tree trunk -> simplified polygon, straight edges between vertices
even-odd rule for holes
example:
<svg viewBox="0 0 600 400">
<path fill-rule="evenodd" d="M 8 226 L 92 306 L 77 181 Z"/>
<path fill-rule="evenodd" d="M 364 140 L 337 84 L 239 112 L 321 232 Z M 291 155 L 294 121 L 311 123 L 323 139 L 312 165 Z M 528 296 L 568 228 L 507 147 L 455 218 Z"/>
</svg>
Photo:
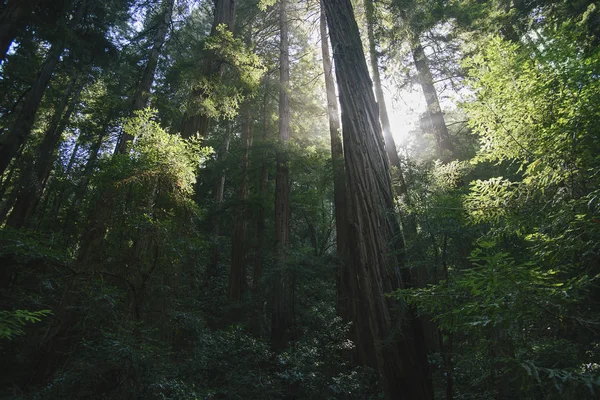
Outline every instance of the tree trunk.
<svg viewBox="0 0 600 400">
<path fill-rule="evenodd" d="M 266 215 L 265 206 L 267 193 L 268 175 L 267 160 L 264 150 L 261 156 L 261 162 L 258 180 L 258 194 L 259 204 L 256 216 L 256 245 L 254 261 L 254 267 L 252 283 L 254 292 L 258 291 L 259 286 L 262 275 L 264 244 L 266 225 Z M 266 146 L 268 135 L 268 128 L 267 111 L 269 95 L 269 90 L 268 81 L 265 79 L 265 91 L 263 99 L 262 128 L 262 146 Z"/>
<path fill-rule="evenodd" d="M 59 62 L 65 47 L 65 40 L 59 40 L 51 46 L 34 86 L 30 90 L 11 130 L 0 137 L 0 176 L 4 173 L 10 163 L 28 137 L 34 124 L 36 115 L 44 94 L 53 75 L 55 69 Z M 68 29 L 74 29 L 81 20 L 85 14 L 87 0 L 82 0 L 68 25 Z"/>
<path fill-rule="evenodd" d="M 218 276 L 220 274 L 219 265 L 221 254 L 220 231 L 220 226 L 221 220 L 220 215 L 222 204 L 224 199 L 225 179 L 225 175 L 223 171 L 219 171 L 212 190 L 214 207 L 216 215 L 211 218 L 212 232 L 213 242 L 211 248 L 210 262 L 209 262 L 207 278 Z M 222 146 L 218 151 L 217 157 L 220 162 L 226 159 L 228 154 L 231 134 L 229 126 L 228 125 Z"/>
<path fill-rule="evenodd" d="M 281 0 L 279 16 L 280 36 L 280 82 L 279 105 L 279 140 L 277 154 L 275 200 L 275 246 L 277 269 L 274 278 L 272 309 L 271 342 L 273 351 L 280 351 L 287 346 L 289 339 L 289 329 L 291 325 L 290 305 L 289 296 L 291 292 L 289 277 L 285 271 L 286 250 L 289 243 L 291 210 L 290 209 L 290 182 L 288 164 L 287 145 L 289 140 L 290 118 L 289 90 L 290 84 L 288 27 L 287 14 L 287 0 Z"/>
<path fill-rule="evenodd" d="M 225 25 L 229 30 L 233 32 L 235 26 L 236 12 L 236 0 L 214 0 L 215 6 L 213 24 L 211 30 L 211 36 L 215 35 L 216 29 L 219 25 Z M 201 113 L 202 112 L 190 113 L 186 112 L 183 119 L 181 130 L 181 136 L 185 138 L 189 138 L 197 135 L 204 138 L 208 132 L 209 120 L 208 116 Z M 206 52 L 202 67 L 204 71 L 204 75 L 210 79 L 215 77 L 220 78 L 222 71 L 222 65 L 218 63 L 213 54 Z M 192 92 L 191 97 L 205 97 L 203 92 L 196 90 Z"/>
<path fill-rule="evenodd" d="M 250 108 L 246 103 L 243 115 L 243 122 L 241 135 L 242 143 L 244 147 L 240 164 L 240 168 L 242 175 L 238 193 L 238 210 L 235 212 L 232 231 L 232 245 L 231 266 L 229 280 L 229 301 L 239 301 L 246 287 L 246 280 L 247 244 L 247 224 L 249 184 L 248 178 L 249 168 L 249 155 L 252 144 L 252 138 Z"/>
<path fill-rule="evenodd" d="M 391 129 L 391 126 L 388 114 L 381 82 L 378 61 L 379 57 L 377 51 L 374 31 L 375 19 L 375 12 L 372 0 L 365 0 L 364 3 L 367 22 L 367 26 L 369 46 L 369 50 L 376 100 L 377 100 L 379 115 L 382 127 L 386 152 L 388 156 L 390 164 L 397 169 L 398 175 L 397 184 L 393 185 L 397 195 L 404 197 L 407 193 L 407 189 L 400 161 Z"/>
<path fill-rule="evenodd" d="M 396 195 L 400 197 L 407 206 L 410 206 L 410 200 L 408 196 L 408 189 L 392 133 L 381 82 L 378 61 L 378 55 L 376 45 L 374 29 L 375 23 L 375 12 L 374 5 L 372 0 L 364 0 L 367 24 L 370 58 L 376 97 L 379 106 L 378 110 L 383 132 L 386 151 L 391 166 L 394 167 L 392 184 Z M 407 214 L 401 222 L 405 244 L 413 244 L 417 236 L 417 226 L 414 214 Z M 427 284 L 427 274 L 426 268 L 420 268 L 416 271 L 412 271 L 415 281 L 421 283 L 423 286 Z"/>
<path fill-rule="evenodd" d="M 14 207 L 7 221 L 7 225 L 17 228 L 22 227 L 35 211 L 38 205 L 45 187 L 56 157 L 56 152 L 62 135 L 78 102 L 80 94 L 84 86 L 84 82 L 77 83 L 78 78 L 74 77 L 68 85 L 61 101 L 57 106 L 55 113 L 42 141 L 35 151 L 35 158 L 32 164 L 25 167 L 21 181 L 21 187 L 17 196 Z M 66 107 L 67 109 L 63 116 Z"/>
<path fill-rule="evenodd" d="M 453 148 L 434 84 L 428 60 L 417 34 L 410 34 L 411 47 L 414 61 L 423 93 L 427 104 L 427 114 L 431 124 L 431 128 L 435 136 L 438 155 L 441 161 L 449 162 L 452 158 Z"/>
<path fill-rule="evenodd" d="M 341 124 L 339 118 L 338 103 L 333 75 L 332 61 L 331 60 L 324 7 L 321 1 L 320 29 L 322 54 L 327 100 L 330 133 L 334 188 L 334 198 L 336 229 L 336 242 L 338 261 L 338 268 L 336 272 L 336 286 L 337 296 L 336 307 L 339 315 L 346 320 L 350 318 L 348 306 L 348 295 L 345 291 L 348 279 L 346 275 L 347 270 L 344 265 L 347 256 L 348 234 L 347 206 L 346 201 L 346 182 L 341 132 Z"/>
<path fill-rule="evenodd" d="M 174 4 L 174 0 L 164 0 L 161 5 L 162 10 L 159 19 L 158 25 L 153 40 L 153 45 L 150 53 L 149 58 L 135 93 L 131 110 L 132 114 L 136 111 L 144 109 L 148 102 L 152 85 L 154 81 L 156 70 L 163 45 L 164 45 L 169 28 Z M 133 139 L 132 136 L 123 132 L 116 147 L 115 153 L 124 154 L 127 150 L 127 142 Z"/>
<path fill-rule="evenodd" d="M 349 241 L 349 255 L 346 266 L 350 280 L 348 289 L 352 320 L 356 327 L 356 343 L 360 361 L 378 369 L 382 376 L 385 393 L 388 399 L 432 399 L 432 391 L 426 355 L 419 325 L 406 306 L 383 296 L 410 282 L 402 281 L 409 276 L 401 273 L 403 245 L 398 224 L 393 214 L 393 199 L 388 159 L 379 122 L 377 107 L 357 25 L 350 0 L 324 0 L 334 53 L 342 114 L 344 149 L 348 195 Z"/>
</svg>

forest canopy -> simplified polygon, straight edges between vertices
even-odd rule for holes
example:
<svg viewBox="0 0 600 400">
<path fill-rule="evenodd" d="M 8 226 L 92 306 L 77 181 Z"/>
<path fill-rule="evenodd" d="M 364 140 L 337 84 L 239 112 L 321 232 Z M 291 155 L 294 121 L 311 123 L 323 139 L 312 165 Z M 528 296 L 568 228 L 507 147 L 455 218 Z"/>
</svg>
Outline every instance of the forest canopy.
<svg viewBox="0 0 600 400">
<path fill-rule="evenodd" d="M 0 398 L 13 399 L 488 399 L 594 399 L 600 394 L 600 11 L 594 0 L 26 0 L 4 0 L 0 10 Z"/>
</svg>

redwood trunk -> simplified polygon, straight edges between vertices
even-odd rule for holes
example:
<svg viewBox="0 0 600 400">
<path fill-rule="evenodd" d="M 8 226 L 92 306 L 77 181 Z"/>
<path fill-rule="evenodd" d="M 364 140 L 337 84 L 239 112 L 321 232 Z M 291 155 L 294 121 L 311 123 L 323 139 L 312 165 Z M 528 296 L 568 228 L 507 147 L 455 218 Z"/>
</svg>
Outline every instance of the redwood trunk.
<svg viewBox="0 0 600 400">
<path fill-rule="evenodd" d="M 243 147 L 243 153 L 240 164 L 242 175 L 237 197 L 238 197 L 239 206 L 235 213 L 232 230 L 232 254 L 231 267 L 229 279 L 229 299 L 232 301 L 239 301 L 246 287 L 246 275 L 247 247 L 246 243 L 247 235 L 247 224 L 249 184 L 248 180 L 249 166 L 249 155 L 252 144 L 252 135 L 249 105 L 246 105 L 244 110 L 242 131 L 241 136 Z"/>
<path fill-rule="evenodd" d="M 413 58 L 427 106 L 427 112 L 436 141 L 438 156 L 442 161 L 450 161 L 452 157 L 453 148 L 434 84 L 428 60 L 418 37 L 413 34 L 411 37 L 411 43 Z"/>
<path fill-rule="evenodd" d="M 265 208 L 268 179 L 268 172 L 266 155 L 263 150 L 261 161 L 258 184 L 258 194 L 259 204 L 256 217 L 256 246 L 254 262 L 253 280 L 252 281 L 254 292 L 258 291 L 262 274 L 265 232 L 266 228 L 266 215 Z M 268 134 L 267 111 L 269 95 L 269 87 L 265 79 L 265 91 L 263 101 L 263 106 L 262 146 L 266 146 Z"/>
<path fill-rule="evenodd" d="M 382 87 L 378 61 L 378 55 L 377 51 L 374 30 L 375 18 L 373 0 L 366 0 L 364 1 L 367 24 L 369 47 L 370 58 L 376 98 L 378 106 L 379 116 L 382 127 L 386 152 L 388 156 L 390 164 L 398 170 L 398 178 L 397 183 L 393 185 L 397 195 L 404 196 L 408 193 L 400 161 L 393 136 Z"/>
<path fill-rule="evenodd" d="M 289 139 L 290 119 L 289 88 L 290 75 L 289 68 L 289 50 L 287 8 L 287 0 L 281 0 L 279 17 L 280 33 L 280 82 L 279 105 L 279 141 L 277 153 L 275 200 L 275 246 L 277 269 L 274 278 L 272 309 L 271 342 L 273 351 L 279 351 L 286 347 L 289 340 L 289 329 L 291 325 L 290 304 L 291 282 L 285 271 L 286 250 L 289 243 L 291 210 L 290 209 L 290 182 L 288 165 L 287 146 Z"/>
<path fill-rule="evenodd" d="M 211 251 L 208 275 L 208 278 L 218 276 L 220 272 L 219 265 L 221 257 L 220 238 L 220 228 L 221 220 L 220 216 L 222 204 L 224 199 L 225 181 L 225 175 L 223 171 L 219 171 L 212 192 L 214 205 L 216 214 L 212 219 L 211 223 L 213 228 L 212 234 L 213 240 Z M 229 151 L 230 139 L 231 133 L 228 125 L 222 146 L 218 151 L 217 157 L 220 162 L 226 159 Z"/>
<path fill-rule="evenodd" d="M 361 362 L 376 368 L 382 376 L 385 393 L 388 399 L 432 399 L 432 390 L 428 370 L 427 360 L 419 325 L 406 305 L 387 298 L 383 294 L 392 292 L 403 284 L 400 269 L 403 263 L 403 245 L 398 224 L 393 213 L 393 199 L 388 158 L 386 153 L 375 99 L 358 29 L 350 0 L 324 0 L 334 53 L 342 114 L 344 149 L 348 194 L 349 240 L 349 258 L 346 266 L 349 278 L 349 302 L 353 322 L 356 327 L 356 344 Z"/>
<path fill-rule="evenodd" d="M 337 299 L 336 306 L 339 315 L 346 319 L 350 318 L 348 307 L 348 295 L 346 291 L 348 278 L 344 264 L 347 257 L 348 233 L 347 207 L 346 200 L 346 183 L 341 132 L 341 124 L 339 118 L 338 103 L 334 81 L 324 7 L 321 1 L 320 32 L 323 63 L 327 100 L 331 147 L 334 187 L 334 198 L 336 229 L 336 241 L 338 261 L 338 269 L 336 273 L 336 281 Z"/>
</svg>

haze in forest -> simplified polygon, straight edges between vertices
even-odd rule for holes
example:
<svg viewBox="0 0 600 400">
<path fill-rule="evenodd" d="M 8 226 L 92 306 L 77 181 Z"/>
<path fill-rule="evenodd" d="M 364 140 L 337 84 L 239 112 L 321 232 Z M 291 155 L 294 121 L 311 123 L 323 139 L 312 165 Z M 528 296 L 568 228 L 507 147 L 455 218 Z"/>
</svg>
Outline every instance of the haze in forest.
<svg viewBox="0 0 600 400">
<path fill-rule="evenodd" d="M 477 399 L 574 400 L 599 398 L 600 382 L 600 10 L 596 1 L 522 0 L 6 0 L 0 3 L 0 399 L 319 399 L 456 400 Z"/>
</svg>

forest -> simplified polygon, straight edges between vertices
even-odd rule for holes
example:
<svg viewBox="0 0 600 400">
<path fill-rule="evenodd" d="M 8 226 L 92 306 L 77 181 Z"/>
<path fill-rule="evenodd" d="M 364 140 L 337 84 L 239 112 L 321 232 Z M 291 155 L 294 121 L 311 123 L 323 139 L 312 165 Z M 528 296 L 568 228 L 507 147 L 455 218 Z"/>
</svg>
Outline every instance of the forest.
<svg viewBox="0 0 600 400">
<path fill-rule="evenodd" d="M 231 399 L 544 400 L 600 398 L 600 4 L 594 0 L 3 0 L 0 4 L 0 399 Z"/>
</svg>

